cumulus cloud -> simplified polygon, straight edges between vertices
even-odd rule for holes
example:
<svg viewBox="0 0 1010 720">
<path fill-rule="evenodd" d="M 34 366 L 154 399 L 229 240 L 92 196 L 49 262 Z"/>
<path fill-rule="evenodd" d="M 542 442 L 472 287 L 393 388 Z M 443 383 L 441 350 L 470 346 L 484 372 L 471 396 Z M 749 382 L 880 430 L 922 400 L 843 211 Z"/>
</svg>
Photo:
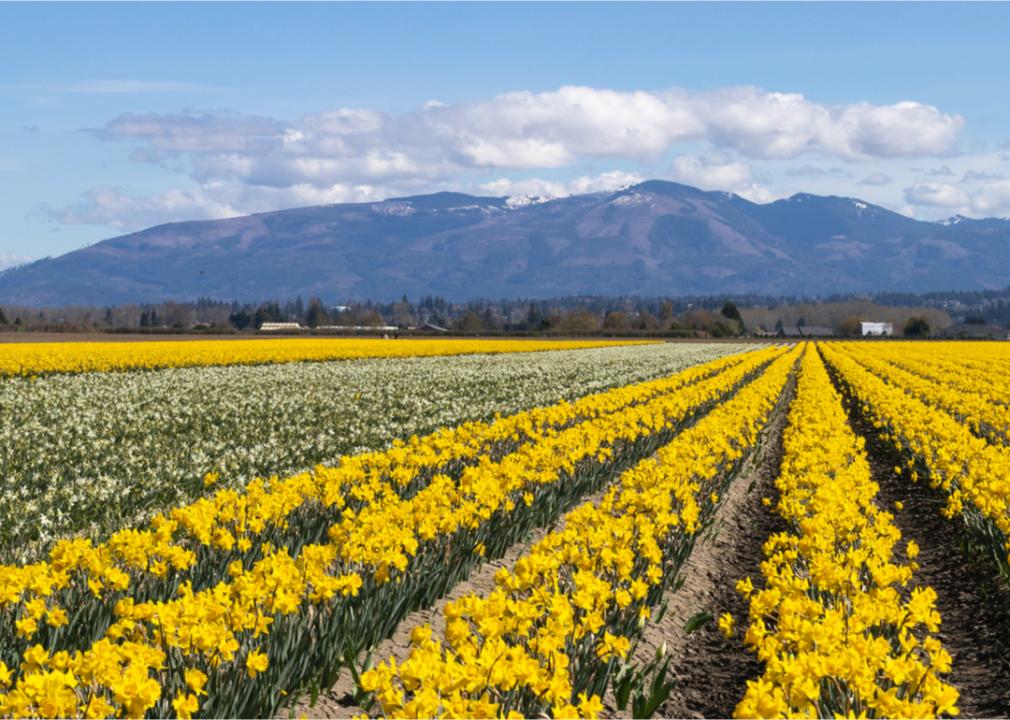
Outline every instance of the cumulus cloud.
<svg viewBox="0 0 1010 720">
<path fill-rule="evenodd" d="M 874 172 L 859 182 L 858 185 L 871 186 L 882 186 L 891 184 L 892 180 L 888 175 L 882 172 Z"/>
<path fill-rule="evenodd" d="M 909 204 L 922 208 L 944 208 L 959 214 L 976 217 L 1001 216 L 1010 216 L 1010 180 L 1000 179 L 983 182 L 970 189 L 950 184 L 924 183 L 905 189 L 905 199 Z"/>
<path fill-rule="evenodd" d="M 773 93 L 750 87 L 703 93 L 673 90 L 658 93 L 566 86 L 552 92 L 512 92 L 483 101 L 450 105 L 429 102 L 412 112 L 393 115 L 367 109 L 343 108 L 305 116 L 292 123 L 264 117 L 218 114 L 127 114 L 92 132 L 104 140 L 134 142 L 161 153 L 186 154 L 203 173 L 259 177 L 266 174 L 289 174 L 307 182 L 330 184 L 338 173 L 341 179 L 451 174 L 464 169 L 541 169 L 566 167 L 585 157 L 655 159 L 680 141 L 707 140 L 719 148 L 758 158 L 791 158 L 815 151 L 847 159 L 941 154 L 952 150 L 964 119 L 913 101 L 880 106 L 863 103 L 832 106 L 815 103 L 798 94 Z"/>
<path fill-rule="evenodd" d="M 719 153 L 711 153 L 699 156 L 685 154 L 677 156 L 673 162 L 671 177 L 679 181 L 706 189 L 733 190 L 751 182 L 752 175 L 750 166 Z"/>
<path fill-rule="evenodd" d="M 730 155 L 719 152 L 710 152 L 698 156 L 686 154 L 680 155 L 674 159 L 670 174 L 673 179 L 708 190 L 721 190 L 738 194 L 754 202 L 767 202 L 775 199 L 775 195 L 769 190 L 755 181 L 751 167 L 747 164 L 734 159 Z"/>
<path fill-rule="evenodd" d="M 999 180 L 986 183 L 972 194 L 972 210 L 981 215 L 999 215 L 1006 216 L 1010 215 L 1010 180 Z"/>
<path fill-rule="evenodd" d="M 905 189 L 905 198 L 908 203 L 921 206 L 948 207 L 959 207 L 967 205 L 970 201 L 968 193 L 963 189 L 950 184 L 942 183 L 922 183 Z"/>
<path fill-rule="evenodd" d="M 683 181 L 736 192 L 758 200 L 771 194 L 754 181 L 749 165 L 731 157 L 789 159 L 811 153 L 852 161 L 870 158 L 941 155 L 954 149 L 964 118 L 918 102 L 904 101 L 890 105 L 817 103 L 799 94 L 769 92 L 755 87 L 736 87 L 701 93 L 681 89 L 624 91 L 578 86 L 566 86 L 546 92 L 513 92 L 474 102 L 449 104 L 431 101 L 407 113 L 387 113 L 367 108 L 337 108 L 288 120 L 224 112 L 124 114 L 91 131 L 101 141 L 131 143 L 131 158 L 186 172 L 194 185 L 141 200 L 103 187 L 93 191 L 82 206 L 61 212 L 66 222 L 127 223 L 115 216 L 117 206 L 134 218 L 170 219 L 191 206 L 194 218 L 255 211 L 270 203 L 311 196 L 361 198 L 410 190 L 465 189 L 502 181 L 487 179 L 504 175 L 508 188 L 541 188 L 542 194 L 569 194 L 581 186 L 606 188 L 627 178 L 606 179 L 607 174 L 570 180 L 514 180 L 508 174 L 569 169 L 608 158 L 615 166 L 663 162 L 681 143 L 703 143 L 712 150 L 709 156 L 678 155 L 671 174 Z M 823 171 L 831 177 L 844 177 L 845 170 L 830 168 Z"/>
<path fill-rule="evenodd" d="M 535 178 L 513 180 L 505 177 L 483 183 L 479 187 L 480 191 L 499 196 L 527 195 L 545 197 L 563 197 L 574 194 L 616 191 L 644 181 L 643 177 L 637 173 L 629 173 L 621 171 L 612 171 L 593 176 L 580 176 L 570 180 L 558 181 Z"/>
</svg>

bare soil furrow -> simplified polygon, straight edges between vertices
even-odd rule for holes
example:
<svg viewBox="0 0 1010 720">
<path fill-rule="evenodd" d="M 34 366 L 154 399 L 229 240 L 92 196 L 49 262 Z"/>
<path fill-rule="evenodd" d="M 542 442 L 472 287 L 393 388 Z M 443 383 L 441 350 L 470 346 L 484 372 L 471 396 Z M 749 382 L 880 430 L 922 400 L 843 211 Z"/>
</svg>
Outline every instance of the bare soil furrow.
<svg viewBox="0 0 1010 720">
<path fill-rule="evenodd" d="M 669 699 L 658 711 L 660 717 L 730 717 L 743 694 L 747 680 L 760 674 L 760 666 L 756 658 L 745 649 L 739 637 L 727 640 L 717 630 L 715 620 L 722 612 L 731 612 L 741 625 L 746 625 L 748 604 L 735 590 L 736 581 L 746 576 L 759 577 L 763 543 L 771 534 L 785 530 L 784 522 L 772 509 L 762 504 L 762 498 L 778 499 L 774 481 L 778 474 L 782 456 L 782 435 L 795 386 L 794 380 L 787 388 L 785 397 L 762 434 L 758 447 L 747 460 L 723 497 L 712 524 L 702 535 L 681 571 L 679 589 L 666 593 L 667 611 L 661 621 L 648 627 L 635 654 L 640 661 L 650 659 L 664 642 L 671 657 L 670 678 L 677 684 Z M 705 611 L 714 618 L 693 632 L 685 631 L 685 625 L 693 616 Z"/>
</svg>

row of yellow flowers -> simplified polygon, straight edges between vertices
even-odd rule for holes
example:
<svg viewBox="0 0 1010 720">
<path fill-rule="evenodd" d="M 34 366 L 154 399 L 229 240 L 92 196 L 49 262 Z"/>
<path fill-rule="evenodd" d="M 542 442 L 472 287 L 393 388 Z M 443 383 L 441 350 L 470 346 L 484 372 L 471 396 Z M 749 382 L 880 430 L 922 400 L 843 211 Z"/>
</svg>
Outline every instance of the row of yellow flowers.
<svg viewBox="0 0 1010 720">
<path fill-rule="evenodd" d="M 395 444 L 387 450 L 346 457 L 337 467 L 322 467 L 286 478 L 254 481 L 243 492 L 224 490 L 155 518 L 147 529 L 124 529 L 97 546 L 85 538 L 56 543 L 46 562 L 0 567 L 0 639 L 11 648 L 15 633 L 23 642 L 32 642 L 39 628 L 61 628 L 67 621 L 66 607 L 90 603 L 112 604 L 126 592 L 149 599 L 159 597 L 151 581 L 193 578 L 199 586 L 208 584 L 199 577 L 178 577 L 197 568 L 213 582 L 230 562 L 243 558 L 263 541 L 283 542 L 286 535 L 305 531 L 308 524 L 317 537 L 348 507 L 363 514 L 370 503 L 420 490 L 426 482 L 447 483 L 445 472 L 495 453 L 503 457 L 523 445 L 586 421 L 602 418 L 697 383 L 743 362 L 746 373 L 763 359 L 756 355 L 732 356 L 686 370 L 671 377 L 636 384 L 486 422 L 472 422 Z M 94 629 L 98 616 L 77 612 L 73 619 Z M 167 593 L 175 590 L 177 582 L 159 584 Z"/>
<path fill-rule="evenodd" d="M 0 375 L 17 375 L 26 376 L 50 373 L 69 373 L 163 368 L 321 361 L 368 358 L 441 356 L 448 355 L 529 352 L 636 344 L 649 341 L 530 340 L 496 339 L 412 339 L 396 340 L 361 338 L 277 338 L 273 339 L 238 339 L 167 341 L 0 343 Z"/>
<path fill-rule="evenodd" d="M 928 344 L 912 343 L 897 345 L 885 344 L 871 350 L 884 350 L 889 361 L 907 370 L 971 395 L 980 394 L 993 404 L 1004 406 L 1010 401 L 1010 353 L 1002 344 L 986 343 Z"/>
<path fill-rule="evenodd" d="M 1003 374 L 994 374 L 987 382 L 980 382 L 973 391 L 957 387 L 951 380 L 960 374 L 956 366 L 942 366 L 944 370 L 938 370 L 935 364 L 929 365 L 920 361 L 915 350 L 902 346 L 881 345 L 861 348 L 853 358 L 871 372 L 910 393 L 927 404 L 942 410 L 968 426 L 974 433 L 998 444 L 1010 444 L 1010 408 L 993 400 L 1005 402 L 1008 396 L 1000 390 L 1004 383 Z"/>
<path fill-rule="evenodd" d="M 353 507 L 349 497 L 339 519 L 324 529 L 324 543 L 295 534 L 286 547 L 261 542 L 227 565 L 228 582 L 210 574 L 201 580 L 204 590 L 182 581 L 177 598 L 146 601 L 136 591 L 115 603 L 115 620 L 104 633 L 93 631 L 87 650 L 58 650 L 51 644 L 34 644 L 22 654 L 9 691 L 0 697 L 0 712 L 16 716 L 95 714 L 137 715 L 147 712 L 227 716 L 273 714 L 283 699 L 282 690 L 310 682 L 327 683 L 344 658 L 375 642 L 405 613 L 432 600 L 432 592 L 456 582 L 477 562 L 481 553 L 498 554 L 530 528 L 548 522 L 580 496 L 606 480 L 612 462 L 629 461 L 650 450 L 647 440 L 666 437 L 695 412 L 712 403 L 783 350 L 773 349 L 748 354 L 720 374 L 697 368 L 703 379 L 654 398 L 568 427 L 550 430 L 497 461 L 487 459 L 464 468 L 456 484 L 436 474 L 429 485 L 405 498 L 388 488 L 355 487 L 351 490 L 371 502 Z M 443 512 L 452 522 L 432 530 L 426 525 L 433 512 Z"/>
<path fill-rule="evenodd" d="M 498 571 L 494 589 L 483 598 L 473 593 L 445 607 L 445 641 L 433 637 L 430 625 L 414 628 L 409 657 L 399 665 L 394 657 L 361 675 L 361 689 L 375 695 L 385 715 L 397 717 L 481 717 L 508 716 L 595 717 L 603 708 L 602 697 L 621 660 L 629 654 L 634 640 L 692 548 L 694 534 L 714 509 L 734 467 L 755 442 L 783 388 L 800 350 L 796 349 L 777 358 L 761 376 L 716 407 L 652 456 L 625 472 L 598 504 L 586 503 L 565 515 L 563 529 L 550 533 L 508 570 Z"/>
<path fill-rule="evenodd" d="M 912 584 L 918 547 L 911 540 L 905 545 L 906 563 L 896 558 L 901 536 L 890 513 L 877 507 L 878 485 L 872 480 L 862 438 L 850 430 L 845 411 L 816 350 L 805 353 L 784 439 L 784 457 L 776 485 L 780 494 L 776 508 L 791 530 L 771 536 L 764 546 L 763 587 L 756 591 L 750 577 L 739 581 L 736 588 L 750 600 L 750 621 L 745 640 L 764 665 L 762 677 L 748 681 L 746 693 L 734 712 L 736 717 L 931 717 L 956 713 L 957 690 L 939 678 L 951 668 L 951 659 L 936 636 L 940 623 L 933 588 Z"/>
<path fill-rule="evenodd" d="M 949 518 L 962 518 L 978 535 L 1004 570 L 1010 568 L 1010 484 L 1006 470 L 1010 467 L 1010 448 L 991 444 L 973 434 L 969 428 L 945 411 L 927 404 L 905 391 L 900 383 L 885 381 L 889 376 L 886 368 L 878 368 L 879 375 L 870 372 L 859 363 L 860 346 L 830 343 L 823 346 L 824 356 L 884 437 L 906 458 L 906 470 L 911 480 L 918 480 L 921 474 L 946 494 L 945 515 Z"/>
</svg>

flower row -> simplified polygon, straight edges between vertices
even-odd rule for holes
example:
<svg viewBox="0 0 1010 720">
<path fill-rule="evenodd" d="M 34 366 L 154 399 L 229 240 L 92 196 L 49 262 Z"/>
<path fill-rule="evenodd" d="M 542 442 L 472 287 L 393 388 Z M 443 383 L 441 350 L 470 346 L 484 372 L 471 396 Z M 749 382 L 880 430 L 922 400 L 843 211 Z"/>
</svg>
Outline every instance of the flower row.
<svg viewBox="0 0 1010 720">
<path fill-rule="evenodd" d="M 776 509 L 790 530 L 771 536 L 764 546 L 763 587 L 756 591 L 750 577 L 739 581 L 736 588 L 749 599 L 750 621 L 745 640 L 764 666 L 761 678 L 748 681 L 746 693 L 736 709 L 735 717 L 829 717 L 833 716 L 926 717 L 956 713 L 957 690 L 940 679 L 951 668 L 951 658 L 935 635 L 940 625 L 933 588 L 911 584 L 918 547 L 911 540 L 905 545 L 906 564 L 896 558 L 901 535 L 889 513 L 880 509 L 862 439 L 849 429 L 846 413 L 816 350 L 810 349 L 804 356 L 783 442 L 784 454 L 777 484 L 779 498 Z"/>
<path fill-rule="evenodd" d="M 72 373 L 203 366 L 264 364 L 370 358 L 434 356 L 528 352 L 598 347 L 649 342 L 633 341 L 466 339 L 415 339 L 396 341 L 385 339 L 339 338 L 281 339 L 261 339 L 112 342 L 25 342 L 0 344 L 0 375 L 30 376 L 52 373 Z"/>
</svg>

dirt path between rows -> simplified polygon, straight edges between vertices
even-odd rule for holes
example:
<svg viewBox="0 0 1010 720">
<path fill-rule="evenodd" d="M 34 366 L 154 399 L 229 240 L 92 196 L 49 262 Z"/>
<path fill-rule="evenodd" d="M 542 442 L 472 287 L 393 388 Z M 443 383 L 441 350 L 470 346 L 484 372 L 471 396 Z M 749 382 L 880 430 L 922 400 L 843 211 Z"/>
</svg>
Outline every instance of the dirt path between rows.
<svg viewBox="0 0 1010 720">
<path fill-rule="evenodd" d="M 715 620 L 722 612 L 732 612 L 739 625 L 746 626 L 748 604 L 735 590 L 736 581 L 746 576 L 757 579 L 763 558 L 762 547 L 769 535 L 786 529 L 781 518 L 761 502 L 765 496 L 777 501 L 774 479 L 778 476 L 782 455 L 782 433 L 787 421 L 788 406 L 795 392 L 795 380 L 791 380 L 783 400 L 763 432 L 757 448 L 747 460 L 723 497 L 712 524 L 700 537 L 679 575 L 683 583 L 677 590 L 666 593 L 667 612 L 660 622 L 648 627 L 636 651 L 636 660 L 647 661 L 665 641 L 672 661 L 668 678 L 677 684 L 669 699 L 657 712 L 657 717 L 730 717 L 744 693 L 747 680 L 759 676 L 761 669 L 756 657 L 745 649 L 739 636 L 727 641 L 717 630 Z M 711 613 L 714 618 L 693 632 L 686 632 L 685 625 L 693 616 L 703 612 Z M 610 706 L 607 715 L 615 714 Z"/>
<path fill-rule="evenodd" d="M 948 520 L 939 513 L 945 503 L 940 493 L 923 482 L 916 483 L 893 472 L 898 460 L 892 448 L 879 439 L 872 425 L 850 411 L 850 420 L 856 432 L 865 436 L 873 479 L 879 484 L 878 505 L 892 512 L 904 542 L 912 538 L 920 547 L 919 568 L 914 577 L 919 584 L 932 586 L 938 594 L 937 605 L 942 621 L 938 636 L 953 659 L 952 671 L 945 679 L 961 692 L 958 704 L 962 717 L 1010 717 L 1010 586 L 999 574 L 993 564 L 969 549 L 962 549 L 965 531 L 958 522 Z M 902 511 L 895 510 L 894 501 L 901 501 L 904 507 Z"/>
</svg>

